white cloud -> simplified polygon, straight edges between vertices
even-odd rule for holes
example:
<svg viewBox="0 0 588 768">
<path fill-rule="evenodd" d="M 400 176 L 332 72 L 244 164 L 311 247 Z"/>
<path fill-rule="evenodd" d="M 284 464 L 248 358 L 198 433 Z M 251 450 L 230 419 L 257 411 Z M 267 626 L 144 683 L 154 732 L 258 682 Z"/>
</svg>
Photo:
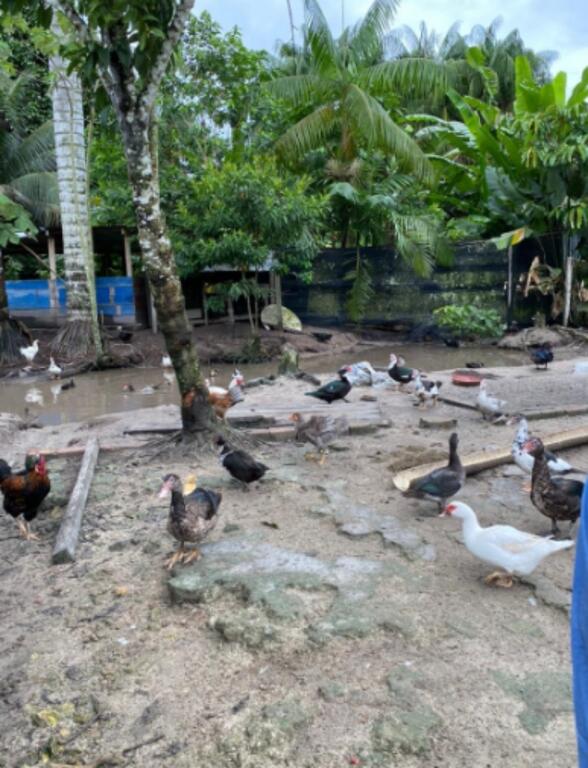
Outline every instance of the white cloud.
<svg viewBox="0 0 588 768">
<path fill-rule="evenodd" d="M 462 21 L 461 32 L 468 31 L 475 24 L 487 25 L 499 15 L 504 19 L 499 33 L 504 34 L 517 27 L 527 44 L 536 50 L 557 50 L 560 56 L 554 67 L 555 71 L 563 70 L 568 72 L 568 83 L 575 84 L 579 79 L 582 71 L 588 64 L 588 16 L 585 12 L 584 0 L 499 0 L 493 4 L 481 0 L 469 0 L 458 5 L 450 0 L 427 0 L 423 2 L 405 0 L 400 6 L 395 25 L 408 24 L 414 28 L 424 19 L 428 28 L 443 33 L 457 20 Z M 242 29 L 245 42 L 249 47 L 264 48 L 273 51 L 277 40 L 289 40 L 290 33 L 286 0 L 265 0 L 255 3 L 244 0 L 203 0 L 196 5 L 196 12 L 206 9 L 226 30 L 236 25 Z M 346 24 L 350 24 L 362 17 L 370 4 L 370 0 L 322 0 L 321 6 L 336 35 L 341 29 L 342 7 Z M 303 5 L 301 0 L 291 0 L 296 24 L 300 24 L 303 17 Z"/>
</svg>

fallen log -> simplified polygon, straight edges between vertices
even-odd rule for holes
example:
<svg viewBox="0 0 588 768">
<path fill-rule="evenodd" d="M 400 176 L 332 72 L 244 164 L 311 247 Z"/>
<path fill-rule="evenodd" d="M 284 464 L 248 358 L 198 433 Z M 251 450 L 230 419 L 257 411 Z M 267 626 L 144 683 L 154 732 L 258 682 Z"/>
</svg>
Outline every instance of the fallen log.
<svg viewBox="0 0 588 768">
<path fill-rule="evenodd" d="M 460 457 L 467 475 L 472 475 L 508 462 L 512 461 L 510 444 L 508 448 L 491 451 L 479 451 Z M 563 450 L 588 443 L 588 427 L 584 426 L 576 429 L 551 434 L 542 438 L 545 447 L 551 450 Z M 445 460 L 412 467 L 404 470 L 394 475 L 393 482 L 396 488 L 401 491 L 406 491 L 416 481 L 427 475 L 430 471 L 447 465 Z"/>
<path fill-rule="evenodd" d="M 84 509 L 94 473 L 99 451 L 99 444 L 97 438 L 93 437 L 87 442 L 82 462 L 75 485 L 69 500 L 68 505 L 59 529 L 53 551 L 52 558 L 52 564 L 60 564 L 74 561 Z"/>
</svg>

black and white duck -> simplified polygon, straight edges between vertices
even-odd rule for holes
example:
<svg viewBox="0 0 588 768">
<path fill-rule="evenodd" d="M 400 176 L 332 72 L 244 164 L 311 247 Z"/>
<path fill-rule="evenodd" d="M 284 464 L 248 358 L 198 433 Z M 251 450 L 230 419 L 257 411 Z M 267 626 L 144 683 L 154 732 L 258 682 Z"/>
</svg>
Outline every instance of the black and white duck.
<svg viewBox="0 0 588 768">
<path fill-rule="evenodd" d="M 390 356 L 390 360 L 388 368 L 388 374 L 391 379 L 401 385 L 407 384 L 414 380 L 419 371 L 406 366 L 404 359 L 399 357 L 392 353 Z"/>
<path fill-rule="evenodd" d="M 345 366 L 338 371 L 339 379 L 331 381 L 316 390 L 305 393 L 305 395 L 314 397 L 323 401 L 329 404 L 339 399 L 344 400 L 352 389 L 352 385 L 347 377 L 351 370 L 351 366 Z"/>
<path fill-rule="evenodd" d="M 449 460 L 447 466 L 434 470 L 424 477 L 414 482 L 411 486 L 403 495 L 410 497 L 435 501 L 439 506 L 440 511 L 443 511 L 448 499 L 456 495 L 463 486 L 465 479 L 465 470 L 458 455 L 458 433 L 452 433 L 449 439 Z"/>
<path fill-rule="evenodd" d="M 218 435 L 215 439 L 215 443 L 219 450 L 219 459 L 221 464 L 230 474 L 235 479 L 242 483 L 246 489 L 249 484 L 262 478 L 264 474 L 268 471 L 269 467 L 255 459 L 245 451 L 233 448 L 222 436 Z"/>
</svg>

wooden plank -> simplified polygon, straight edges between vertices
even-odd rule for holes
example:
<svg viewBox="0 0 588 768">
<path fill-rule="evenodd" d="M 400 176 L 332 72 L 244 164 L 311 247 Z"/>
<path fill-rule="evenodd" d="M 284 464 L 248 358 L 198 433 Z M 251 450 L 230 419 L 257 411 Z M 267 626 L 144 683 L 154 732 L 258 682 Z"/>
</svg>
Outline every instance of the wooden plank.
<svg viewBox="0 0 588 768">
<path fill-rule="evenodd" d="M 97 438 L 93 437 L 87 443 L 78 476 L 65 513 L 59 529 L 53 551 L 52 564 L 60 564 L 74 561 L 82 519 L 99 452 L 99 444 Z"/>
<path fill-rule="evenodd" d="M 522 411 L 527 420 L 534 420 L 554 418 L 569 416 L 584 415 L 588 413 L 588 405 L 570 405 L 557 408 L 557 407 L 540 410 Z M 452 397 L 440 396 L 438 399 L 447 404 L 466 409 L 473 410 L 478 410 L 475 404 L 461 400 L 456 399 Z"/>
<path fill-rule="evenodd" d="M 83 455 L 86 449 L 85 446 L 68 446 L 70 447 L 61 448 L 40 450 L 46 459 L 57 458 L 65 458 Z M 113 452 L 123 450 L 134 450 L 139 449 L 146 444 L 133 442 L 124 444 L 114 445 L 100 445 L 100 452 Z"/>
<path fill-rule="evenodd" d="M 482 451 L 469 454 L 460 457 L 467 475 L 472 475 L 482 471 L 512 461 L 510 444 L 507 449 L 502 449 L 486 452 Z M 545 447 L 551 450 L 563 450 L 588 443 L 588 426 L 574 429 L 548 435 L 542 438 Z M 416 466 L 402 471 L 394 475 L 393 480 L 394 485 L 401 491 L 406 491 L 413 482 L 425 476 L 433 470 L 445 466 L 447 462 L 443 461 Z"/>
</svg>

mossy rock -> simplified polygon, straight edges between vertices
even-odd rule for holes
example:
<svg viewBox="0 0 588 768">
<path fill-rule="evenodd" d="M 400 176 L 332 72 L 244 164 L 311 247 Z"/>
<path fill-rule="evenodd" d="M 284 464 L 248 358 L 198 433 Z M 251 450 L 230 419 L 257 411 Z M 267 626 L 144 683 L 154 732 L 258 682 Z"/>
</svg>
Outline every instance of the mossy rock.
<svg viewBox="0 0 588 768">
<path fill-rule="evenodd" d="M 262 310 L 261 317 L 262 324 L 274 328 L 278 326 L 279 322 L 279 307 L 275 304 L 269 304 Z M 285 307 L 282 307 L 282 325 L 285 330 L 302 331 L 302 324 L 299 318 L 292 311 Z"/>
</svg>

